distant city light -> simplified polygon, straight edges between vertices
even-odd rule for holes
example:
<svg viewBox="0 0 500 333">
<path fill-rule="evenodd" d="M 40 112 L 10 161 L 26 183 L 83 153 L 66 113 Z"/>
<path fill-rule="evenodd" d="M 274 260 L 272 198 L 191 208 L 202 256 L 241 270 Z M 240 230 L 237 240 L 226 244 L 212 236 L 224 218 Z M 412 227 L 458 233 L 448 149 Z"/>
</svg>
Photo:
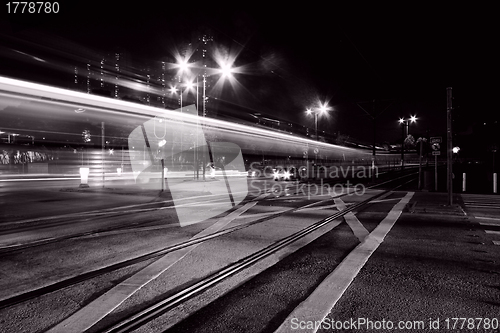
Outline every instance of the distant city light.
<svg viewBox="0 0 500 333">
<path fill-rule="evenodd" d="M 82 133 L 82 137 L 84 142 L 87 143 L 91 141 L 91 134 L 89 130 L 84 130 Z"/>
<path fill-rule="evenodd" d="M 331 109 L 327 106 L 327 103 L 321 103 L 319 110 L 322 112 L 320 113 L 325 113 L 329 110 Z"/>
<path fill-rule="evenodd" d="M 404 122 L 409 121 L 413 123 L 418 119 L 416 116 L 412 115 L 409 119 L 405 120 L 404 118 L 399 118 L 398 122 L 401 124 L 406 123 Z"/>
<path fill-rule="evenodd" d="M 186 88 L 190 90 L 191 89 L 195 86 L 194 85 L 192 81 L 186 83 Z"/>
<path fill-rule="evenodd" d="M 221 72 L 223 76 L 232 76 L 233 71 L 231 65 L 227 63 L 222 63 L 221 65 L 220 72 Z"/>
<path fill-rule="evenodd" d="M 188 62 L 186 62 L 188 61 L 184 59 L 182 60 L 178 63 L 179 68 L 181 72 L 187 71 L 190 66 Z"/>
</svg>

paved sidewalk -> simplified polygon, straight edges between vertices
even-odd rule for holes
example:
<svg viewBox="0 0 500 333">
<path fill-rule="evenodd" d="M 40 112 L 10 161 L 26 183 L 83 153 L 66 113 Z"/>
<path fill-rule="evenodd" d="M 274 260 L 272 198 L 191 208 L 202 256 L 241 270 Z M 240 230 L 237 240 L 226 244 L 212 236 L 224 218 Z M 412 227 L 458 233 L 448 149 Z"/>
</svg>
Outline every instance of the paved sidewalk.
<svg viewBox="0 0 500 333">
<path fill-rule="evenodd" d="M 332 311 L 327 316 L 328 322 L 358 320 L 379 324 L 384 320 L 393 322 L 395 328 L 402 325 L 413 332 L 455 332 L 462 331 L 491 332 L 499 330 L 479 325 L 478 320 L 469 318 L 481 318 L 485 320 L 500 320 L 498 308 L 500 304 L 500 296 L 498 290 L 499 262 L 500 248 L 492 243 L 492 239 L 474 219 L 464 213 L 458 194 L 454 196 L 454 206 L 447 206 L 447 193 L 415 192 L 414 196 L 384 241 L 366 264 Z M 453 318 L 466 318 L 467 324 L 474 320 L 474 326 L 460 329 L 462 322 Z M 358 325 L 356 331 L 365 332 L 374 330 L 365 325 Z M 393 331 L 387 328 L 376 331 L 381 332 Z"/>
<path fill-rule="evenodd" d="M 462 199 L 459 194 L 454 193 L 453 198 L 453 205 L 448 205 L 448 193 L 436 192 L 416 191 L 414 196 L 408 205 L 407 211 L 413 214 L 431 214 L 455 216 L 465 216 L 466 214 L 463 209 Z"/>
<path fill-rule="evenodd" d="M 454 194 L 454 205 L 448 205 L 448 193 L 422 191 L 414 193 L 410 201 L 405 204 L 401 214 L 379 247 L 363 264 L 359 271 L 341 270 L 354 262 L 356 256 L 365 254 L 371 235 L 343 260 L 341 264 L 323 281 L 314 293 L 298 305 L 276 332 L 295 332 L 299 327 L 301 332 L 330 332 L 335 328 L 351 332 L 388 332 L 406 329 L 415 332 L 449 332 L 456 331 L 497 332 L 497 328 L 481 326 L 477 317 L 490 323 L 494 320 L 500 320 L 498 309 L 500 302 L 498 283 L 500 249 L 478 223 L 464 211 L 460 195 Z M 350 285 L 344 289 L 339 297 L 336 293 L 347 279 Z M 470 326 L 463 328 L 461 318 Z M 373 233 L 384 223 L 385 218 Z"/>
</svg>

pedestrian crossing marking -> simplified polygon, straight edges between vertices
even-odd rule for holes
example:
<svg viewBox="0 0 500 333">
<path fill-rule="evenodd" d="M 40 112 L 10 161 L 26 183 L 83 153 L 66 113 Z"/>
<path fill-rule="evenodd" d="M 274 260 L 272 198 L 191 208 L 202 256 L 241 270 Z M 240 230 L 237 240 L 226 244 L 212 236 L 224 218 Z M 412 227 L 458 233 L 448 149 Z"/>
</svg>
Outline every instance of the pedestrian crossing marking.
<svg viewBox="0 0 500 333">
<path fill-rule="evenodd" d="M 344 219 L 360 242 L 362 242 L 369 234 L 369 233 L 366 228 L 365 228 L 354 214 L 353 212 L 348 212 L 348 213 L 344 215 Z M 343 200 L 339 198 L 335 198 L 334 201 L 336 206 L 339 211 L 342 211 L 346 209 L 346 205 Z"/>
</svg>

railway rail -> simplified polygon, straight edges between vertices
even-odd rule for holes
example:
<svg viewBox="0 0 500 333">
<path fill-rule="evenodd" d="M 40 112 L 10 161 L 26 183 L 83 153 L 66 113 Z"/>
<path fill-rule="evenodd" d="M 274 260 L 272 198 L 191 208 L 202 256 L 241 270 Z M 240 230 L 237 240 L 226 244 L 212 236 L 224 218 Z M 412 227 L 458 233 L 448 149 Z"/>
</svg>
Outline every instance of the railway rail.
<svg viewBox="0 0 500 333">
<path fill-rule="evenodd" d="M 240 271 L 302 237 L 314 231 L 328 223 L 352 211 L 358 210 L 365 206 L 371 201 L 416 180 L 414 172 L 370 186 L 371 189 L 395 182 L 404 182 L 371 197 L 334 214 L 292 235 L 278 241 L 274 244 L 248 257 L 236 264 L 230 265 L 222 270 L 209 276 L 205 279 L 169 298 L 169 302 L 162 302 L 162 306 L 149 310 L 156 315 L 141 314 L 139 319 L 129 320 L 131 326 L 136 327 L 135 321 L 144 322 L 144 318 L 157 315 L 166 311 L 188 297 L 207 289 L 214 284 Z M 198 237 L 185 241 L 148 253 L 126 260 L 80 274 L 33 290 L 0 300 L 0 309 L 4 309 L 72 286 L 77 284 L 108 273 L 143 262 L 156 259 L 166 254 L 228 234 L 277 217 L 286 213 L 297 211 L 332 200 L 330 196 L 329 198 L 285 211 L 276 212 L 272 214 L 209 234 L 202 237 Z M 44 242 L 33 242 L 17 249 L 39 246 L 51 242 L 55 242 L 72 238 L 82 237 L 103 232 L 103 230 L 95 230 L 95 231 L 61 237 Z M 110 228 L 106 231 L 120 229 L 124 228 Z M 134 229 L 127 226 L 132 233 Z M 161 207 L 147 209 L 163 209 Z M 337 196 L 342 197 L 348 193 Z"/>
<path fill-rule="evenodd" d="M 362 210 L 366 206 L 372 201 L 376 199 L 381 199 L 387 196 L 395 190 L 403 186 L 416 180 L 414 173 L 410 175 L 406 175 L 395 180 L 385 182 L 376 186 L 380 186 L 394 181 L 398 181 L 402 183 L 370 197 L 341 211 L 335 213 L 299 231 L 281 239 L 275 242 L 269 246 L 246 257 L 219 270 L 207 276 L 203 279 L 152 305 L 133 315 L 123 319 L 106 330 L 105 333 L 130 332 L 153 320 L 184 302 L 223 281 L 231 277 L 282 249 L 292 243 L 315 231 L 350 212 Z M 306 206 L 312 206 L 318 203 L 313 203 Z M 304 206 L 295 210 L 303 209 Z"/>
</svg>

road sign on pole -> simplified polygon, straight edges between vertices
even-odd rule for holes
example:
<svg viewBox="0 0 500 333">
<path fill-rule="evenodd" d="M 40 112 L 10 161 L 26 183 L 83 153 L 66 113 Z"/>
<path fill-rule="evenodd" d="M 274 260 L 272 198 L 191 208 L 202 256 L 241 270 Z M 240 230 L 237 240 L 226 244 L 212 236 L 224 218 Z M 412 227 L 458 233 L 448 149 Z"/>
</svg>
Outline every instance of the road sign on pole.
<svg viewBox="0 0 500 333">
<path fill-rule="evenodd" d="M 430 137 L 430 142 L 432 150 L 432 155 L 435 156 L 435 182 L 435 190 L 436 192 L 438 188 L 437 185 L 437 156 L 442 154 L 441 153 L 440 150 L 442 141 L 442 137 Z"/>
<path fill-rule="evenodd" d="M 431 147 L 434 154 L 434 151 L 440 151 L 442 140 L 442 138 L 440 137 L 431 137 L 430 140 Z"/>
<path fill-rule="evenodd" d="M 442 137 L 430 137 L 430 142 L 431 144 L 438 143 L 442 143 Z"/>
</svg>

